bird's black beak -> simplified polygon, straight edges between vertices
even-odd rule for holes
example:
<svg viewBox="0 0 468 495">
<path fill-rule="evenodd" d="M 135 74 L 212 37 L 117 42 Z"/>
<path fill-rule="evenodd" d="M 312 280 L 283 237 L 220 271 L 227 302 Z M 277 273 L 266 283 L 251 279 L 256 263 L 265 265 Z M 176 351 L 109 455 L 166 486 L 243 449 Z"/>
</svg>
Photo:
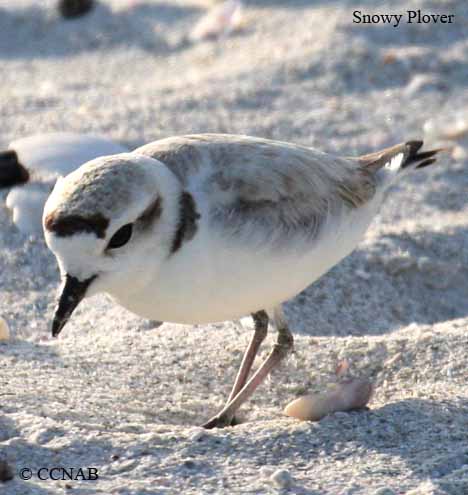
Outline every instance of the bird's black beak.
<svg viewBox="0 0 468 495">
<path fill-rule="evenodd" d="M 64 278 L 57 307 L 56 306 L 54 317 L 52 324 L 52 336 L 57 337 L 69 319 L 71 315 L 80 302 L 84 297 L 89 286 L 96 277 L 95 275 L 83 281 L 81 281 L 74 277 L 67 274 Z"/>
</svg>

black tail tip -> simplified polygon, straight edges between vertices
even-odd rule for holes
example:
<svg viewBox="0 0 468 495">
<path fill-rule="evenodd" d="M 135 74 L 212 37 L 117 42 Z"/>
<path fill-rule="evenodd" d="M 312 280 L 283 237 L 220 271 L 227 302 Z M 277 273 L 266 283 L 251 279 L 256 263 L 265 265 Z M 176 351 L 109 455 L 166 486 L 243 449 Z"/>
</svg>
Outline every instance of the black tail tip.
<svg viewBox="0 0 468 495">
<path fill-rule="evenodd" d="M 5 187 L 9 187 L 27 182 L 29 179 L 29 174 L 25 167 L 19 162 L 17 153 L 13 150 L 0 151 L 0 188 Z"/>
<path fill-rule="evenodd" d="M 436 158 L 432 158 L 424 161 L 417 165 L 416 168 L 419 169 L 426 167 L 436 162 Z"/>
</svg>

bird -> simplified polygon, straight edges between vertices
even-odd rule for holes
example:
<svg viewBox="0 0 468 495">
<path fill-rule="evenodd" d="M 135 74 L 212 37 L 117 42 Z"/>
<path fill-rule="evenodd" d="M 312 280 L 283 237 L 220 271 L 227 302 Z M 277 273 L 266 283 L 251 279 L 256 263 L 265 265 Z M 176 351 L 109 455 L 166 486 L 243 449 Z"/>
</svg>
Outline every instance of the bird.
<svg viewBox="0 0 468 495">
<path fill-rule="evenodd" d="M 44 205 L 58 177 L 67 175 L 85 162 L 103 155 L 129 151 L 129 149 L 103 136 L 96 134 L 84 134 L 69 132 L 53 132 L 26 136 L 12 141 L 4 150 L 0 151 L 0 188 L 6 188 L 11 189 L 6 196 L 6 207 L 10 210 L 13 221 L 19 230 L 25 234 L 33 236 L 42 236 L 42 214 Z"/>
<path fill-rule="evenodd" d="M 63 18 L 68 19 L 79 17 L 91 11 L 95 4 L 94 0 L 59 0 L 57 7 L 59 12 Z"/>
<path fill-rule="evenodd" d="M 409 172 L 433 164 L 439 150 L 422 151 L 423 141 L 413 140 L 359 157 L 342 157 L 291 143 L 239 135 L 217 134 L 199 134 L 165 138 L 145 145 L 131 152 L 96 158 L 57 182 L 44 208 L 43 225 L 46 243 L 57 259 L 62 281 L 52 323 L 52 334 L 57 337 L 81 300 L 104 291 L 117 303 L 136 314 L 150 319 L 185 324 L 203 324 L 237 319 L 250 315 L 254 323 L 254 330 L 224 408 L 201 425 L 207 429 L 235 424 L 235 413 L 293 348 L 293 337 L 281 306 L 319 278 L 354 250 L 378 211 L 391 185 Z M 255 372 L 251 373 L 256 355 L 267 334 L 270 321 L 277 328 L 277 340 L 266 359 Z"/>
</svg>

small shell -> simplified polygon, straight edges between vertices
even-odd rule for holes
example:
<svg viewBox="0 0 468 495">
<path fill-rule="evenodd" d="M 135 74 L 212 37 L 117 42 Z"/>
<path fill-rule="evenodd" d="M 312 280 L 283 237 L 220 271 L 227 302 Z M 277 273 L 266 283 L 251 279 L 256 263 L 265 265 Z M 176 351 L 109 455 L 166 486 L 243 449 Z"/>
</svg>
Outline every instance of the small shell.
<svg viewBox="0 0 468 495">
<path fill-rule="evenodd" d="M 451 152 L 453 160 L 454 159 L 460 161 L 464 160 L 468 157 L 468 153 L 466 149 L 461 146 L 456 146 L 454 147 L 453 147 Z"/>
<path fill-rule="evenodd" d="M 431 119 L 425 122 L 424 127 L 424 132 L 429 138 L 433 138 L 453 140 L 457 140 L 465 137 L 468 133 L 468 117 L 465 111 L 459 111 L 454 113 L 446 115 L 444 118 Z"/>
<path fill-rule="evenodd" d="M 10 332 L 9 327 L 6 321 L 1 317 L 0 318 L 0 341 L 5 341 L 9 340 L 10 336 Z"/>
<path fill-rule="evenodd" d="M 243 6 L 241 0 L 227 0 L 221 4 L 214 7 L 196 24 L 189 37 L 192 41 L 197 41 L 225 36 L 241 28 L 243 19 L 242 12 Z"/>
<path fill-rule="evenodd" d="M 286 406 L 284 413 L 288 416 L 303 420 L 317 421 L 329 414 L 340 411 L 344 412 L 355 409 L 363 408 L 369 401 L 373 392 L 373 385 L 369 381 L 360 379 L 355 379 L 337 385 L 328 392 L 300 397 Z"/>
<path fill-rule="evenodd" d="M 349 363 L 347 359 L 341 359 L 337 364 L 335 370 L 335 375 L 338 377 L 343 377 L 349 370 Z"/>
<path fill-rule="evenodd" d="M 384 362 L 384 367 L 390 367 L 395 363 L 401 358 L 403 354 L 400 352 L 397 353 L 388 359 Z"/>
</svg>

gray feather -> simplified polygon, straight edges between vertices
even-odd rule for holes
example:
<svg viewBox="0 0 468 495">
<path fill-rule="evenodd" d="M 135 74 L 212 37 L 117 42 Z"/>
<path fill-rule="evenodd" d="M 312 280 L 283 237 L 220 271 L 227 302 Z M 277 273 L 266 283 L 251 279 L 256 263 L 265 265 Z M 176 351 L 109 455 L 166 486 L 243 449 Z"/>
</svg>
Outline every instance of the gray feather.
<svg viewBox="0 0 468 495">
<path fill-rule="evenodd" d="M 136 153 L 147 155 L 164 163 L 179 179 L 183 187 L 193 191 L 203 192 L 210 204 L 211 221 L 222 224 L 233 235 L 257 230 L 274 229 L 283 237 L 285 232 L 292 235 L 298 232 L 314 237 L 328 215 L 345 208 L 357 208 L 371 199 L 375 192 L 376 182 L 372 172 L 362 167 L 354 160 L 337 157 L 302 146 L 281 142 L 244 136 L 205 134 L 169 138 L 154 142 L 137 149 Z"/>
</svg>

